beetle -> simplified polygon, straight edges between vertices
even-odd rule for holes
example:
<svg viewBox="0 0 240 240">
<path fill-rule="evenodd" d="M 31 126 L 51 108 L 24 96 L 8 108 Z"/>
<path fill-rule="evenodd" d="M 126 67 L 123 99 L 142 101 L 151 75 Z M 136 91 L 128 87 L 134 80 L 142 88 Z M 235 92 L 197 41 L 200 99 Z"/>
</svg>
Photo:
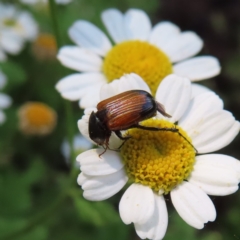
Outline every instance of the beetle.
<svg viewBox="0 0 240 240">
<path fill-rule="evenodd" d="M 113 131 L 120 139 L 125 141 L 132 136 L 122 136 L 121 131 L 133 128 L 137 128 L 145 130 L 156 131 L 166 131 L 177 132 L 181 135 L 176 127 L 172 128 L 164 128 L 148 127 L 140 125 L 139 122 L 150 118 L 155 116 L 158 110 L 163 116 L 172 117 L 165 110 L 163 105 L 155 100 L 152 95 L 147 92 L 143 90 L 130 90 L 106 99 L 98 103 L 97 108 L 97 112 L 92 111 L 90 115 L 88 129 L 90 138 L 97 144 L 104 147 L 104 152 L 99 155 L 100 156 L 105 153 L 108 148 L 109 150 L 109 139 Z M 120 149 L 123 144 L 118 148 Z M 188 142 L 188 140 L 183 136 Z"/>
<path fill-rule="evenodd" d="M 172 117 L 167 113 L 165 111 L 164 106 L 160 103 L 154 100 L 151 94 L 143 90 L 131 90 L 116 95 L 112 97 L 106 99 L 98 103 L 97 108 L 97 112 L 92 111 L 91 116 L 90 114 L 88 129 L 90 138 L 99 145 L 103 146 L 105 150 L 101 155 L 108 149 L 109 138 L 110 138 L 112 131 L 122 140 L 126 140 L 130 138 L 130 136 L 123 137 L 121 133 L 122 130 L 126 130 L 132 128 L 140 128 L 146 130 L 158 131 L 161 130 L 172 131 L 174 132 L 179 131 L 175 128 L 164 128 L 146 127 L 138 124 L 142 121 L 150 118 L 156 115 L 157 111 L 163 115 L 167 117 Z"/>
</svg>

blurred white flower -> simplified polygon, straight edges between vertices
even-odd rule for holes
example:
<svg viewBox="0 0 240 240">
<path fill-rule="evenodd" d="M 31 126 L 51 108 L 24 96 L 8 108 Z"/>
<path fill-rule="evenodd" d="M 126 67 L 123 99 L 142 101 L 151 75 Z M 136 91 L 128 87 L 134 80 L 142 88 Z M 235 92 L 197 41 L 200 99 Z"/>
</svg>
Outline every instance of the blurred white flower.
<svg viewBox="0 0 240 240">
<path fill-rule="evenodd" d="M 91 149 L 92 145 L 92 143 L 84 137 L 82 135 L 78 134 L 76 136 L 75 134 L 73 141 L 73 145 L 74 155 L 76 156 L 83 152 L 88 150 Z M 70 156 L 70 147 L 69 143 L 67 139 L 65 139 L 61 147 L 61 151 L 66 160 L 67 164 L 69 164 Z M 79 167 L 79 165 L 77 162 L 77 166 Z"/>
<path fill-rule="evenodd" d="M 20 0 L 21 3 L 26 4 L 32 5 L 37 4 L 47 4 L 48 2 L 48 0 Z M 64 5 L 69 3 L 73 1 L 71 0 L 56 0 L 54 1 L 58 4 L 60 4 Z"/>
<path fill-rule="evenodd" d="M 156 100 L 164 105 L 166 110 L 172 117 L 167 119 L 159 114 L 154 118 L 141 122 L 141 125 L 156 127 L 173 127 L 173 123 L 178 122 L 177 128 L 195 147 L 200 155 L 196 155 L 192 146 L 183 138 L 176 133 L 160 131 L 148 131 L 134 128 L 127 131 L 131 138 L 127 140 L 119 152 L 108 150 L 100 157 L 99 156 L 104 150 L 100 148 L 88 150 L 77 157 L 81 171 L 78 178 L 78 184 L 82 186 L 84 198 L 93 201 L 100 201 L 111 197 L 121 190 L 130 178 L 131 184 L 121 198 L 119 206 L 120 217 L 125 224 L 133 223 L 138 236 L 142 239 L 149 239 L 158 240 L 163 239 L 167 229 L 168 221 L 168 212 L 163 194 L 169 193 L 173 204 L 178 213 L 186 223 L 195 228 L 202 229 L 207 221 L 214 221 L 216 217 L 216 210 L 208 195 L 223 196 L 231 194 L 237 191 L 240 180 L 240 161 L 230 156 L 219 154 L 208 154 L 226 146 L 234 139 L 239 132 L 240 124 L 231 113 L 223 109 L 223 102 L 213 91 L 205 91 L 192 98 L 192 85 L 189 80 L 172 74 L 163 79 L 156 93 Z M 100 92 L 100 99 L 102 100 L 128 90 L 141 89 L 150 92 L 148 87 L 137 74 L 130 74 L 103 86 Z M 87 108 L 81 120 L 78 121 L 78 126 L 81 133 L 89 139 L 88 126 L 89 117 L 92 111 L 97 111 L 92 108 Z M 113 133 L 110 139 L 110 146 L 120 146 L 122 142 Z"/>
<path fill-rule="evenodd" d="M 5 58 L 4 52 L 12 54 L 18 54 L 24 46 L 25 41 L 33 41 L 37 36 L 38 32 L 38 28 L 37 24 L 30 13 L 26 11 L 22 11 L 16 8 L 16 6 L 8 4 L 4 4 L 0 3 L 0 60 Z"/>
<path fill-rule="evenodd" d="M 64 98 L 73 101 L 79 100 L 80 107 L 85 108 L 95 106 L 99 100 L 99 94 L 101 86 L 105 83 L 110 82 L 118 78 L 127 73 L 135 73 L 141 76 L 150 88 L 154 95 L 160 82 L 169 74 L 174 73 L 188 78 L 192 81 L 198 81 L 213 77 L 219 74 L 221 67 L 217 58 L 210 56 L 193 57 L 200 52 L 203 46 L 203 42 L 199 36 L 191 31 L 182 32 L 177 25 L 166 21 L 158 23 L 152 28 L 150 20 L 144 11 L 136 9 L 130 9 L 124 15 L 118 9 L 108 9 L 102 13 L 102 20 L 106 28 L 114 43 L 113 45 L 104 32 L 90 22 L 83 20 L 78 20 L 70 27 L 69 32 L 70 37 L 77 46 L 65 46 L 61 48 L 58 54 L 58 58 L 63 65 L 82 73 L 75 73 L 65 77 L 57 83 L 56 88 Z"/>
<path fill-rule="evenodd" d="M 11 98 L 7 95 L 3 93 L 0 92 L 0 125 L 4 123 L 6 119 L 6 116 L 2 110 L 7 108 L 10 107 L 10 106 L 12 102 Z M 7 79 L 5 75 L 3 74 L 1 70 L 0 71 L 0 90 L 5 86 Z"/>
</svg>

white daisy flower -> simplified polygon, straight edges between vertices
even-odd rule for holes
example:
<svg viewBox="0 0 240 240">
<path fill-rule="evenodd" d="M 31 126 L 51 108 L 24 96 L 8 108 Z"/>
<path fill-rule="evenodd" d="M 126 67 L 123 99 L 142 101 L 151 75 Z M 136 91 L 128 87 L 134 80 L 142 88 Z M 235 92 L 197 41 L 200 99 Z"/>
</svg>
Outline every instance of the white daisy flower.
<svg viewBox="0 0 240 240">
<path fill-rule="evenodd" d="M 0 125 L 1 125 L 5 122 L 6 118 L 6 116 L 2 110 L 7 108 L 11 105 L 12 101 L 10 97 L 9 96 L 5 94 L 0 92 Z M 1 72 L 1 69 L 0 72 L 0 90 L 5 86 L 7 79 L 5 75 Z"/>
<path fill-rule="evenodd" d="M 31 14 L 26 11 L 21 11 L 17 9 L 14 5 L 6 4 L 0 4 L 0 59 L 1 60 L 4 53 L 1 53 L 3 51 L 12 54 L 18 54 L 24 46 L 25 41 L 32 41 L 37 37 L 38 31 L 37 23 L 36 23 Z"/>
<path fill-rule="evenodd" d="M 77 21 L 69 28 L 69 35 L 72 40 L 77 46 L 65 46 L 61 48 L 58 54 L 58 58 L 63 65 L 74 70 L 81 72 L 72 74 L 61 79 L 56 85 L 56 89 L 61 93 L 62 97 L 72 101 L 79 100 L 80 107 L 85 108 L 95 106 L 99 100 L 99 94 L 101 86 L 105 83 L 108 83 L 128 73 L 135 73 L 141 76 L 149 86 L 153 94 L 155 94 L 157 87 L 164 77 L 172 73 L 188 78 L 192 81 L 197 81 L 213 77 L 219 74 L 220 70 L 220 65 L 217 59 L 211 56 L 203 56 L 193 57 L 203 48 L 203 42 L 198 35 L 191 31 L 182 32 L 175 24 L 165 21 L 159 23 L 153 27 L 148 16 L 142 10 L 134 9 L 130 9 L 124 15 L 116 9 L 108 9 L 102 13 L 102 20 L 109 34 L 113 40 L 114 44 L 112 44 L 104 32 L 88 21 L 82 20 Z"/>
<path fill-rule="evenodd" d="M 78 184 L 82 186 L 84 198 L 93 201 L 100 201 L 109 198 L 121 190 L 130 179 L 131 184 L 121 198 L 119 206 L 120 217 L 125 224 L 133 223 L 138 236 L 143 239 L 147 238 L 156 240 L 164 238 L 168 223 L 168 214 L 164 198 L 164 194 L 170 193 L 171 200 L 177 212 L 186 223 L 195 228 L 202 229 L 207 221 L 214 221 L 216 217 L 216 210 L 208 195 L 223 196 L 237 192 L 240 179 L 240 162 L 233 157 L 221 154 L 208 154 L 222 148 L 229 144 L 239 132 L 240 124 L 229 112 L 223 109 L 223 101 L 213 92 L 205 92 L 192 98 L 191 93 L 192 86 L 189 79 L 172 74 L 166 77 L 159 86 L 156 93 L 156 100 L 164 105 L 166 110 L 172 117 L 168 119 L 159 114 L 154 118 L 141 122 L 141 125 L 156 127 L 173 127 L 173 123 L 177 122 L 177 127 L 182 135 L 191 142 L 198 152 L 197 156 L 193 147 L 182 137 L 175 132 L 159 131 L 149 131 L 138 129 L 129 129 L 126 134 L 132 137 L 123 144 L 120 152 L 108 150 L 99 158 L 104 149 L 91 149 L 77 156 L 81 171 L 78 178 Z M 128 90 L 139 89 L 150 91 L 148 87 L 138 75 L 131 74 L 123 76 L 120 80 L 115 80 L 111 84 L 107 84 L 101 89 L 100 100 Z M 93 108 L 87 108 L 81 120 L 78 121 L 78 126 L 82 134 L 88 137 L 88 121 Z M 110 139 L 110 147 L 122 145 L 120 141 L 113 133 Z"/>
</svg>

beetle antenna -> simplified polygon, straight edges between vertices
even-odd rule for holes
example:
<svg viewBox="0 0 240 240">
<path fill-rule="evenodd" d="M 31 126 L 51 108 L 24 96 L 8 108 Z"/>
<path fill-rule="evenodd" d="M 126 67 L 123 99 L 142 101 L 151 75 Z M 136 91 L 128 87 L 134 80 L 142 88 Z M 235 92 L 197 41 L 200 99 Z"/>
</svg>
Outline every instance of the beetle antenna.
<svg viewBox="0 0 240 240">
<path fill-rule="evenodd" d="M 189 140 L 178 131 L 177 130 L 178 135 L 182 137 L 187 143 L 188 141 L 188 145 L 189 143 L 193 148 L 195 151 L 197 155 L 198 153 L 198 151 Z"/>
<path fill-rule="evenodd" d="M 108 146 L 104 146 L 102 145 L 104 149 L 104 151 L 100 154 L 99 155 L 100 159 L 102 154 L 103 155 L 107 150 L 108 148 Z"/>
<path fill-rule="evenodd" d="M 175 123 L 173 128 L 164 128 L 148 127 L 137 124 L 132 127 L 133 128 L 137 128 L 145 130 L 156 131 L 169 131 L 178 133 L 179 137 L 180 136 L 187 142 L 192 146 L 196 153 L 197 155 L 198 151 L 197 150 L 187 138 L 180 133 L 178 127 L 177 129 Z"/>
</svg>

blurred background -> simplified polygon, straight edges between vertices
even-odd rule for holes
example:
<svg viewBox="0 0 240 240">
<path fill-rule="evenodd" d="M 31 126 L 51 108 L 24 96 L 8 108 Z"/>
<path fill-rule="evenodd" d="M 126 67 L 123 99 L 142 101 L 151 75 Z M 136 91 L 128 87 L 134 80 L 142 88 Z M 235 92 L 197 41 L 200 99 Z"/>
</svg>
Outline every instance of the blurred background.
<svg viewBox="0 0 240 240">
<path fill-rule="evenodd" d="M 66 143 L 67 135 L 67 128 L 71 129 L 72 134 L 78 134 L 77 121 L 83 113 L 76 102 L 66 102 L 54 88 L 57 81 L 72 72 L 68 69 L 63 67 L 55 58 L 57 47 L 53 39 L 40 41 L 27 42 L 19 54 L 15 55 L 8 54 L 8 60 L 0 62 L 0 68 L 7 77 L 7 85 L 1 90 L 12 98 L 12 106 L 5 110 L 7 120 L 0 127 L 0 240 L 45 240 L 49 239 L 64 240 L 86 239 L 111 240 L 134 240 L 138 239 L 133 226 L 126 226 L 119 217 L 118 208 L 119 200 L 124 190 L 108 200 L 100 202 L 88 202 L 82 196 L 82 191 L 75 181 L 79 172 L 78 168 L 70 172 L 68 144 Z M 151 19 L 153 25 L 162 20 L 167 20 L 173 22 L 183 30 L 190 30 L 196 32 L 204 41 L 204 47 L 200 54 L 216 56 L 220 61 L 223 70 L 220 75 L 210 80 L 200 82 L 218 93 L 224 101 L 226 109 L 232 112 L 236 119 L 240 120 L 240 0 L 197 0 L 193 1 L 185 0 L 91 0 L 73 0 L 68 5 L 58 4 L 57 10 L 61 41 L 61 45 L 72 44 L 67 33 L 69 27 L 78 19 L 88 20 L 95 24 L 105 31 L 100 19 L 101 12 L 106 8 L 115 7 L 124 12 L 130 8 L 139 8 L 147 12 Z M 166 197 L 169 214 L 169 224 L 165 240 L 186 240 L 240 240 L 240 191 L 229 196 L 212 198 L 217 211 L 217 218 L 215 222 L 207 224 L 203 230 L 196 230 L 186 224 L 178 215 L 172 205 L 169 196 Z M 19 110 L 29 101 L 36 101 L 44 103 L 56 111 L 57 117 L 56 126 L 52 132 L 45 136 L 31 136 L 19 128 L 20 123 Z M 20 9 L 30 11 L 38 25 L 40 34 L 47 34 L 51 37 L 54 33 L 48 4 L 27 4 L 19 1 L 1 0 L 0 3 L 11 3 Z M 240 135 L 230 145 L 219 152 L 240 159 Z M 73 119 L 69 120 L 66 111 L 66 104 L 72 105 Z M 75 153 L 76 155 L 84 149 L 78 148 Z"/>
</svg>

